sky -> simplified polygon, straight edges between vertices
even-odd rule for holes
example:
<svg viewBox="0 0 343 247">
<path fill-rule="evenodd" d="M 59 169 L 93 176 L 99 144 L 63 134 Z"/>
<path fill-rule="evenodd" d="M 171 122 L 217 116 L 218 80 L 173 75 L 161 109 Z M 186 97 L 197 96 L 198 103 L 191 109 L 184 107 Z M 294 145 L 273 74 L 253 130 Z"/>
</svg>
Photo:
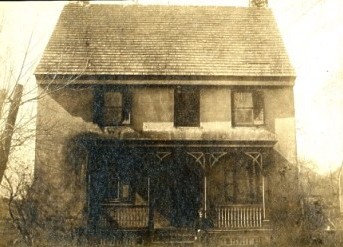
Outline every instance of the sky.
<svg viewBox="0 0 343 247">
<path fill-rule="evenodd" d="M 314 163 L 320 173 L 326 173 L 334 170 L 341 166 L 343 161 L 343 54 L 343 0 L 269 0 L 269 6 L 273 11 L 290 58 L 296 70 L 297 76 L 294 88 L 297 132 L 297 148 L 299 161 L 309 161 Z M 30 48 L 25 60 L 27 65 L 24 69 L 23 79 L 27 91 L 35 86 L 35 81 L 32 73 L 49 39 L 64 4 L 63 2 L 0 2 L 0 87 L 7 87 L 5 80 L 8 76 L 8 68 L 15 68 L 12 73 L 14 78 L 19 72 L 28 47 Z M 202 5 L 219 5 L 248 6 L 248 0 L 136 0 L 139 4 Z M 32 148 L 26 156 L 32 160 L 35 155 Z M 30 109 L 26 108 L 21 111 L 32 111 L 36 105 L 32 104 Z"/>
</svg>

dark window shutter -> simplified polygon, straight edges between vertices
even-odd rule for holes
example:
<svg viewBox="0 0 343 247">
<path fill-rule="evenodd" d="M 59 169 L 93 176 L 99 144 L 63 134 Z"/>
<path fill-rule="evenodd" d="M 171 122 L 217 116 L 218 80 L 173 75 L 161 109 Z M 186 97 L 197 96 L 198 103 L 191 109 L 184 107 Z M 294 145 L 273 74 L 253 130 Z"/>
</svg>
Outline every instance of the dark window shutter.
<svg viewBox="0 0 343 247">
<path fill-rule="evenodd" d="M 95 86 L 94 89 L 93 100 L 94 98 L 93 105 L 93 122 L 97 124 L 101 127 L 103 127 L 104 123 L 103 122 L 103 115 L 104 97 L 104 88 L 101 86 Z"/>
<path fill-rule="evenodd" d="M 175 127 L 195 127 L 200 126 L 200 96 L 199 89 L 195 88 L 180 88 L 175 88 L 174 100 L 175 104 L 174 105 L 174 111 Z"/>
</svg>

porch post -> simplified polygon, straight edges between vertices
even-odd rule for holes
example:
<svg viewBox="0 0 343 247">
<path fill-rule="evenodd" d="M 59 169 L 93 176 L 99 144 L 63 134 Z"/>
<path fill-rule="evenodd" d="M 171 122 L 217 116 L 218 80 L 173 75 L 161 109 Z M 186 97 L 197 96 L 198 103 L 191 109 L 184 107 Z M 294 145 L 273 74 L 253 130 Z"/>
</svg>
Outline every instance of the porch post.
<svg viewBox="0 0 343 247">
<path fill-rule="evenodd" d="M 263 172 L 263 162 L 262 153 L 258 152 L 245 152 L 245 154 L 251 158 L 254 166 L 256 163 L 259 167 L 261 172 L 262 180 L 262 200 L 263 220 L 267 219 L 266 218 L 266 214 L 265 197 L 265 178 Z"/>
<path fill-rule="evenodd" d="M 262 192 L 263 208 L 263 218 L 265 221 L 266 217 L 266 213 L 265 198 L 265 179 L 263 174 L 262 176 Z"/>
<path fill-rule="evenodd" d="M 207 218 L 207 176 L 205 171 L 204 178 L 204 206 L 203 204 L 204 208 L 204 217 Z"/>
<path fill-rule="evenodd" d="M 154 198 L 152 198 L 153 193 L 151 193 L 151 177 L 149 173 L 147 184 L 148 188 L 148 226 L 149 232 L 153 232 L 152 231 L 154 228 L 154 204 L 153 202 Z"/>
<path fill-rule="evenodd" d="M 263 208 L 263 219 L 266 220 L 266 213 L 265 198 L 265 178 L 263 172 L 262 154 L 260 154 L 260 166 L 262 178 L 262 192 Z"/>
<path fill-rule="evenodd" d="M 147 228 L 148 230 L 147 241 L 151 242 L 154 228 L 154 202 L 155 198 L 154 193 L 155 176 L 156 163 L 157 163 L 153 156 L 155 156 L 153 152 L 146 151 L 144 150 L 140 150 L 140 152 L 134 153 L 133 154 L 135 155 L 136 159 L 143 163 L 144 165 L 144 169 L 146 172 L 147 179 L 146 183 L 147 189 L 147 203 L 148 207 L 147 216 Z"/>
<path fill-rule="evenodd" d="M 212 152 L 208 153 L 200 152 L 187 152 L 187 154 L 194 158 L 197 163 L 199 164 L 203 171 L 204 176 L 203 179 L 203 199 L 202 206 L 204 210 L 204 217 L 206 220 L 207 216 L 207 175 L 212 167 L 214 166 L 214 164 L 218 162 L 220 158 L 227 154 L 227 152 Z"/>
<path fill-rule="evenodd" d="M 163 161 L 166 158 L 172 154 L 171 152 L 151 152 L 153 153 L 149 153 L 154 156 L 155 159 L 152 161 L 153 167 L 152 171 L 150 166 L 150 168 L 148 174 L 148 207 L 149 205 L 148 214 L 148 229 L 150 233 L 150 237 L 151 237 L 154 229 L 154 220 L 155 202 L 156 198 L 155 197 L 156 174 L 156 166 L 154 165 L 160 165 Z M 157 162 L 156 160 L 157 157 Z"/>
</svg>

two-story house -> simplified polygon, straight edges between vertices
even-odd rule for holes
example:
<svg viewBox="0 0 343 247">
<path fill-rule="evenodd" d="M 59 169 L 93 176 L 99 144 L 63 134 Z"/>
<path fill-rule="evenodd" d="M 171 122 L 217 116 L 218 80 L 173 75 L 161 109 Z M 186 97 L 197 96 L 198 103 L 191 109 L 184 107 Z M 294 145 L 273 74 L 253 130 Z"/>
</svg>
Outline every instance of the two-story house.
<svg viewBox="0 0 343 247">
<path fill-rule="evenodd" d="M 296 178 L 296 157 L 293 88 L 295 74 L 289 60 L 272 13 L 269 8 L 247 7 L 117 5 L 91 4 L 67 4 L 63 10 L 35 74 L 39 88 L 35 175 L 51 187 L 49 198 L 55 209 L 55 213 L 62 212 L 75 218 L 79 227 L 84 227 L 89 234 L 107 234 L 129 231 L 155 233 L 162 230 L 192 229 L 201 211 L 211 233 L 229 236 L 237 237 L 253 232 L 252 242 L 261 241 L 260 233 L 272 227 L 271 221 L 280 199 L 289 203 L 298 184 L 283 178 Z"/>
</svg>

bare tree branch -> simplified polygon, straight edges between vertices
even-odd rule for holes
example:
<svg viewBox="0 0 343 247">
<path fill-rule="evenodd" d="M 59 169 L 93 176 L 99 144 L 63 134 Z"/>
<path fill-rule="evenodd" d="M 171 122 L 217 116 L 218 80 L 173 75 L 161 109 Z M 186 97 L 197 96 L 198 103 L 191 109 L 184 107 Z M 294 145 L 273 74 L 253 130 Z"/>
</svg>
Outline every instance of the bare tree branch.
<svg viewBox="0 0 343 247">
<path fill-rule="evenodd" d="M 8 115 L 7 120 L 5 127 L 5 129 L 2 135 L 4 137 L 0 138 L 4 141 L 0 144 L 0 183 L 1 183 L 6 167 L 8 159 L 9 153 L 10 153 L 12 137 L 14 132 L 14 128 L 21 99 L 22 96 L 23 86 L 19 84 L 17 85 L 16 85 L 13 97 L 13 101 L 12 101 Z"/>
</svg>

